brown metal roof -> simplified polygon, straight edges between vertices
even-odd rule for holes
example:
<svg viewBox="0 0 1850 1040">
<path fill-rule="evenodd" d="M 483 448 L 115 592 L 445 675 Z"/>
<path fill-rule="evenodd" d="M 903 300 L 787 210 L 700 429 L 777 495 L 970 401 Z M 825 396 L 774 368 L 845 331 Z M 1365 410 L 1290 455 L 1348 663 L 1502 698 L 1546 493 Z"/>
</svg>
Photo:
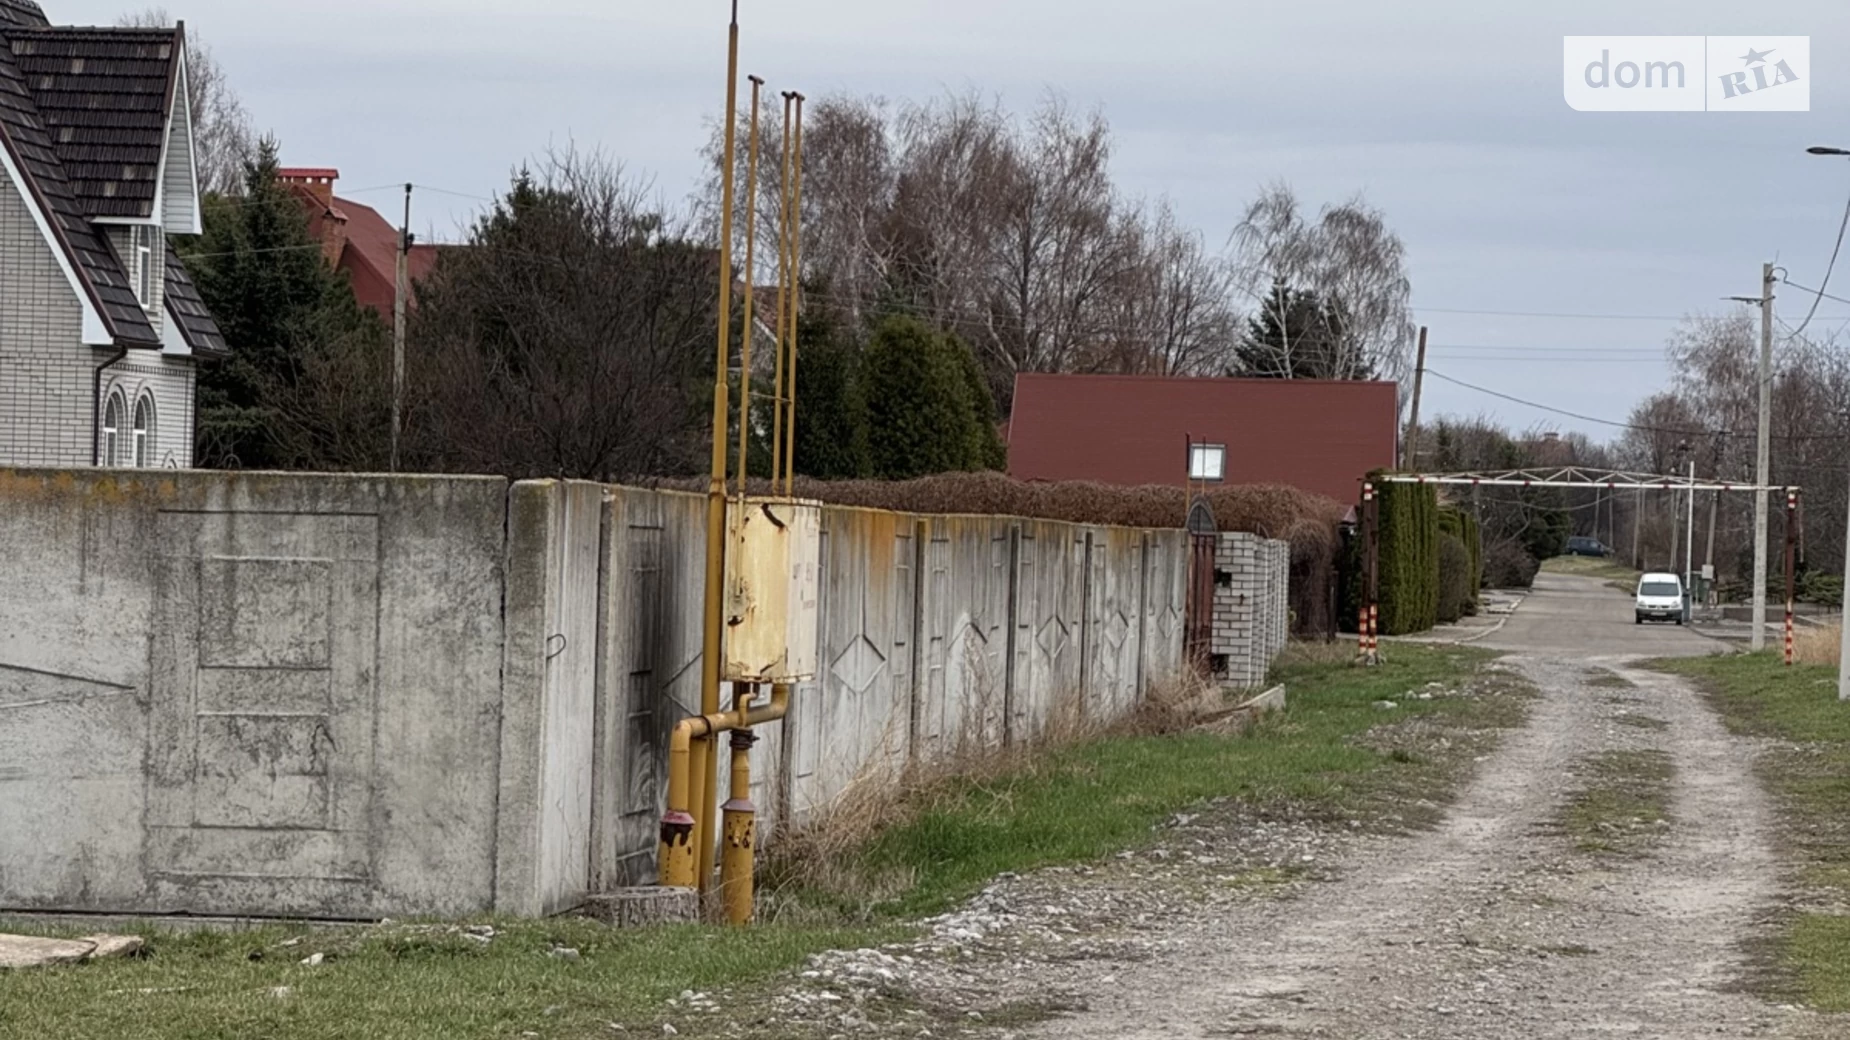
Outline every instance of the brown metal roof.
<svg viewBox="0 0 1850 1040">
<path fill-rule="evenodd" d="M 52 228 L 106 328 L 117 344 L 159 348 L 159 339 L 135 295 L 125 271 L 102 235 L 95 230 L 83 203 L 66 174 L 62 160 L 33 93 L 15 57 L 14 39 L 29 37 L 48 30 L 0 26 L 0 147 L 5 147 L 28 181 L 27 187 L 52 224 Z"/>
<path fill-rule="evenodd" d="M 39 4 L 32 0 L 0 0 L 0 25 L 44 26 L 49 24 L 48 20 Z"/>
<path fill-rule="evenodd" d="M 176 250 L 166 250 L 164 288 L 165 304 L 188 346 L 198 355 L 210 358 L 223 357 L 229 355 L 229 347 L 214 319 L 204 302 Z"/>
<path fill-rule="evenodd" d="M 17 67 L 33 96 L 43 126 L 57 153 L 73 192 L 91 217 L 147 218 L 153 214 L 159 170 L 180 63 L 181 37 L 178 29 L 107 29 L 47 28 L 8 34 Z"/>
<path fill-rule="evenodd" d="M 1355 500 L 1363 474 L 1396 464 L 1399 391 L 1394 383 L 1349 381 L 1188 378 L 1023 373 L 1017 377 L 1009 433 L 1009 475 L 1022 480 L 1089 480 L 1122 485 L 1185 484 L 1188 440 L 1224 445 L 1227 484 L 1282 483 L 1343 501 Z"/>
</svg>

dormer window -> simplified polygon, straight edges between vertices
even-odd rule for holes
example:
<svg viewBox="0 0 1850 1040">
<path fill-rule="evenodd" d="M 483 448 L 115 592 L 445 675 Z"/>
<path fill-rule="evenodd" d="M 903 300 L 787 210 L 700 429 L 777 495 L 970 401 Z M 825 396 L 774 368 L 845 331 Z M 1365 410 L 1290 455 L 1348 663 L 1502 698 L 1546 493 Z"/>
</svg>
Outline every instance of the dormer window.
<svg viewBox="0 0 1850 1040">
<path fill-rule="evenodd" d="M 132 225 L 130 231 L 134 286 L 138 301 L 145 307 L 150 307 L 153 299 L 153 255 L 154 235 L 157 229 L 144 225 Z"/>
</svg>

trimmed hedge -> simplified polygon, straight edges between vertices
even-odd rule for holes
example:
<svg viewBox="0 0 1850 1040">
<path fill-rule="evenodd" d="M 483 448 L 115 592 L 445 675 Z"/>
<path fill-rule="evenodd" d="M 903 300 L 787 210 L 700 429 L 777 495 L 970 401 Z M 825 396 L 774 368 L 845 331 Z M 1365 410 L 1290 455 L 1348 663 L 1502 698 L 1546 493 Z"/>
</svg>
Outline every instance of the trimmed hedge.
<svg viewBox="0 0 1850 1040">
<path fill-rule="evenodd" d="M 1400 635 L 1426 631 L 1438 623 L 1440 592 L 1439 509 L 1435 488 L 1429 485 L 1388 483 L 1379 485 L 1379 577 L 1381 633 L 1388 635 Z"/>
<path fill-rule="evenodd" d="M 1471 586 L 1471 565 L 1470 556 L 1463 542 L 1457 535 L 1442 532 L 1439 539 L 1439 597 L 1437 616 L 1439 622 L 1449 624 L 1457 621 L 1465 615 L 1475 594 Z"/>
<path fill-rule="evenodd" d="M 1462 617 L 1477 613 L 1478 593 L 1483 586 L 1483 548 L 1479 523 L 1473 515 L 1455 507 L 1441 507 L 1439 514 L 1439 528 L 1441 535 L 1456 538 L 1466 554 L 1467 566 L 1464 579 L 1468 592 L 1463 602 Z M 1448 619 L 1444 616 L 1446 612 L 1442 604 L 1440 620 L 1456 620 L 1456 616 Z"/>
</svg>

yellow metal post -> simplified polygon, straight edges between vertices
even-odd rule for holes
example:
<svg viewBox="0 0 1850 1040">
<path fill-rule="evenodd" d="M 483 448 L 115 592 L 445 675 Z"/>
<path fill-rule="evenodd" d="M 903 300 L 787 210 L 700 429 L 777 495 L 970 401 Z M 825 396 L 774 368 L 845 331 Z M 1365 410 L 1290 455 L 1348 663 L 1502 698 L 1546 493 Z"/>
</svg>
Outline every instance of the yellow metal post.
<svg viewBox="0 0 1850 1040">
<path fill-rule="evenodd" d="M 713 430 L 707 520 L 701 686 L 702 715 L 713 715 L 719 711 L 726 513 L 727 437 L 730 406 L 727 380 L 730 358 L 732 248 L 739 27 L 735 0 L 729 30 L 722 182 L 718 323 L 715 383 L 712 416 Z M 710 736 L 703 733 L 690 750 L 691 803 L 696 874 L 695 887 L 704 892 L 711 886 L 715 845 L 714 812 L 717 762 Z"/>
<path fill-rule="evenodd" d="M 794 176 L 791 188 L 790 289 L 787 391 L 788 411 L 785 433 L 788 443 L 786 458 L 785 485 L 786 495 L 794 495 L 794 468 L 797 390 L 798 320 L 801 296 L 801 264 L 802 140 L 804 95 L 795 94 L 795 127 L 792 147 L 793 151 Z"/>
<path fill-rule="evenodd" d="M 761 89 L 764 82 L 759 76 L 748 76 L 751 83 L 751 111 L 748 140 L 748 165 L 745 194 L 746 246 L 740 376 L 739 423 L 737 458 L 737 491 L 742 501 L 746 497 L 749 461 L 748 453 L 752 398 L 751 390 L 754 325 L 756 197 L 759 148 L 759 110 Z"/>
<path fill-rule="evenodd" d="M 783 121 L 783 147 L 781 152 L 780 205 L 778 219 L 779 243 L 779 273 L 778 312 L 775 342 L 776 347 L 773 432 L 770 475 L 773 492 L 784 465 L 784 403 L 786 340 L 786 326 L 789 310 L 790 256 L 789 252 L 792 118 L 794 94 L 786 91 L 782 96 L 784 104 Z"/>
<path fill-rule="evenodd" d="M 734 925 L 751 924 L 754 908 L 755 809 L 750 799 L 750 772 L 749 753 L 757 738 L 749 728 L 748 706 L 756 691 L 753 685 L 737 698 L 737 727 L 731 731 L 730 797 L 723 807 L 720 893 L 727 920 Z"/>
</svg>

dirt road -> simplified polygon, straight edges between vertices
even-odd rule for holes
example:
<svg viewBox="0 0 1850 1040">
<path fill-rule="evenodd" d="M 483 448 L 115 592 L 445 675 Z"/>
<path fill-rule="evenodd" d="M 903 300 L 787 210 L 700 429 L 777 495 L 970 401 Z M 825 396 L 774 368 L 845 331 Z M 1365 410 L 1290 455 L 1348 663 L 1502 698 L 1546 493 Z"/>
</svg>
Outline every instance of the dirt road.
<svg viewBox="0 0 1850 1040">
<path fill-rule="evenodd" d="M 1714 652 L 1716 644 L 1676 626 L 1635 626 L 1626 599 L 1591 579 L 1543 574 L 1529 600 L 1488 643 L 1541 692 L 1525 727 L 1507 734 L 1436 828 L 1405 837 L 1361 837 L 1324 844 L 1310 832 L 1278 834 L 1276 841 L 1301 843 L 1323 880 L 1298 886 L 1288 897 L 1186 903 L 1187 884 L 1131 883 L 1110 871 L 1049 884 L 1005 882 L 993 891 L 991 927 L 1040 932 L 1010 952 L 960 950 L 936 980 L 939 1004 L 961 986 L 1019 1002 L 1041 993 L 1061 1013 L 1007 1032 L 1068 1040 L 1247 1036 L 1506 1040 L 1616 1035 L 1655 1038 L 1830 1035 L 1842 1025 L 1742 993 L 1752 941 L 1778 896 L 1769 807 L 1751 775 L 1751 749 L 1730 735 L 1684 682 L 1629 666 L 1644 657 Z M 1085 924 L 1062 924 L 1105 896 L 1134 926 L 1112 941 L 1087 944 Z M 939 932 L 982 924 L 982 902 Z"/>
<path fill-rule="evenodd" d="M 1528 603 L 1492 641 L 1543 693 L 1529 723 L 1490 757 L 1440 829 L 1352 855 L 1343 880 L 1309 890 L 1300 900 L 1256 906 L 1253 920 L 1203 922 L 1193 957 L 1152 961 L 1124 978 L 1120 991 L 1045 1032 L 1066 1038 L 1260 1036 L 1529 1038 L 1625 1035 L 1659 1038 L 1774 1035 L 1811 1028 L 1806 1016 L 1734 992 L 1744 974 L 1743 943 L 1777 893 L 1768 841 L 1769 811 L 1751 776 L 1748 756 L 1681 681 L 1624 667 L 1636 654 L 1707 653 L 1714 645 L 1675 626 L 1634 626 L 1625 600 L 1591 580 L 1544 574 Z M 1585 764 L 1604 754 L 1661 751 L 1669 758 L 1668 821 L 1635 855 L 1588 855 L 1557 824 L 1565 804 L 1586 782 Z M 1631 686 L 1591 669 L 1609 666 Z"/>
</svg>

